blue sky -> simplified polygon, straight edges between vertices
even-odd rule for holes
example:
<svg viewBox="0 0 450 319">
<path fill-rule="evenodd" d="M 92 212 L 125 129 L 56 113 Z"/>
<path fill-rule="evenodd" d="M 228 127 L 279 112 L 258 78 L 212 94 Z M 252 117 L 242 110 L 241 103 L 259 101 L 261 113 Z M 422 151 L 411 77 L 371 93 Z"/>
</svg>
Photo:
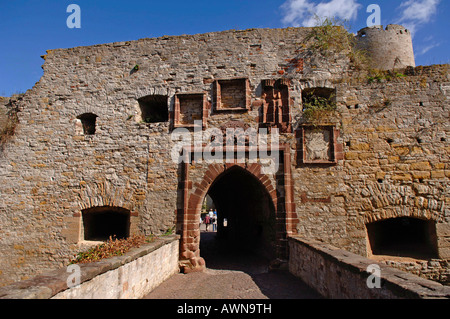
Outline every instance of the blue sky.
<svg viewBox="0 0 450 319">
<path fill-rule="evenodd" d="M 417 66 L 444 63 L 450 63 L 449 53 L 450 49 L 449 39 L 450 25 L 448 16 L 450 12 L 450 0 L 402 0 L 396 1 L 378 0 L 234 0 L 218 1 L 204 0 L 178 1 L 130 0 L 124 1 L 104 0 L 0 0 L 0 96 L 8 96 L 31 89 L 43 74 L 41 66 L 44 62 L 40 57 L 49 49 L 66 48 L 171 35 L 193 34 L 234 29 L 263 28 L 279 28 L 293 26 L 310 26 L 313 12 L 321 16 L 333 16 L 348 20 L 354 33 L 365 26 L 370 13 L 365 12 L 370 4 L 378 4 L 381 9 L 381 25 L 399 23 L 414 31 L 414 46 Z M 66 22 L 71 13 L 67 13 L 67 7 L 71 4 L 78 4 L 81 10 L 81 28 L 68 28 Z"/>
</svg>

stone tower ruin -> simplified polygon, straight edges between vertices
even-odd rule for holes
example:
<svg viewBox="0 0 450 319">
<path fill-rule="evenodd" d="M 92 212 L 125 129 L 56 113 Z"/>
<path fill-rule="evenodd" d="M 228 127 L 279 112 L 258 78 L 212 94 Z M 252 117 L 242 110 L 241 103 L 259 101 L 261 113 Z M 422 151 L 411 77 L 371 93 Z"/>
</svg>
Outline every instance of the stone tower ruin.
<svg viewBox="0 0 450 319">
<path fill-rule="evenodd" d="M 368 27 L 359 31 L 356 36 L 358 48 L 367 51 L 371 59 L 371 63 L 373 68 L 384 70 L 399 69 L 411 66 L 415 67 L 415 61 L 411 34 L 409 30 L 400 25 L 391 24 L 384 28 L 381 26 Z"/>
</svg>

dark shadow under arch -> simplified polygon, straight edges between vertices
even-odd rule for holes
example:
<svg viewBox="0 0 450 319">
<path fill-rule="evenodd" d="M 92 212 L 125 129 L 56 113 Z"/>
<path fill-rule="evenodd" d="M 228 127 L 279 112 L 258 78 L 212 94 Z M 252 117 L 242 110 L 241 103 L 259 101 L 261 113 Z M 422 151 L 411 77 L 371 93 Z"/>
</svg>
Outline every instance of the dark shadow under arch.
<svg viewBox="0 0 450 319">
<path fill-rule="evenodd" d="M 212 183 L 207 193 L 212 199 L 217 210 L 218 221 L 214 245 L 209 242 L 209 247 L 201 244 L 201 256 L 207 261 L 214 255 L 220 253 L 256 254 L 270 260 L 276 258 L 276 210 L 270 194 L 267 189 L 257 177 L 239 166 L 233 166 L 222 173 Z M 203 241 L 206 236 L 211 237 L 211 234 L 201 236 Z"/>
</svg>

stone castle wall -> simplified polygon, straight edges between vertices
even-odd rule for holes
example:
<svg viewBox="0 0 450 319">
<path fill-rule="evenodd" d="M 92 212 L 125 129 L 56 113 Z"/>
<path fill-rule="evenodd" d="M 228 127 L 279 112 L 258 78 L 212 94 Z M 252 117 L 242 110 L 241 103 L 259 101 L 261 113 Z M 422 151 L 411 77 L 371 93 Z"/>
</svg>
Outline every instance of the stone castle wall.
<svg viewBox="0 0 450 319">
<path fill-rule="evenodd" d="M 303 44 L 309 29 L 288 27 L 288 29 L 232 31 L 152 39 L 48 51 L 43 65 L 44 76 L 20 101 L 19 124 L 13 139 L 8 143 L 1 157 L 0 183 L 2 198 L 0 205 L 0 255 L 9 257 L 0 260 L 0 284 L 33 276 L 45 270 L 64 266 L 83 242 L 82 209 L 100 206 L 120 207 L 131 211 L 131 233 L 162 233 L 176 226 L 178 232 L 184 231 L 181 219 L 183 210 L 182 166 L 172 161 L 171 152 L 176 143 L 170 138 L 177 119 L 183 119 L 176 97 L 177 93 L 204 93 L 201 116 L 203 128 L 219 128 L 235 120 L 257 130 L 264 102 L 262 80 L 273 79 L 288 83 L 289 100 L 282 102 L 289 106 L 290 127 L 280 136 L 280 143 L 287 146 L 291 165 L 293 198 L 288 201 L 282 196 L 286 185 L 278 185 L 274 176 L 268 176 L 276 199 L 283 201 L 290 227 L 285 233 L 298 234 L 323 241 L 365 256 L 368 252 L 365 223 L 395 216 L 413 216 L 436 221 L 441 258 L 450 258 L 449 204 L 448 183 L 449 176 L 448 65 L 414 69 L 415 74 L 382 83 L 352 80 L 352 67 L 346 55 L 337 53 L 330 59 L 309 56 Z M 314 87 L 335 89 L 338 113 L 322 127 L 304 127 L 302 119 L 302 90 Z M 142 123 L 138 99 L 149 95 L 168 96 L 169 121 L 158 123 Z M 236 88 L 215 80 L 247 78 L 249 84 L 233 94 L 241 100 L 245 90 L 248 101 L 237 110 L 215 110 L 217 83 L 225 92 Z M 195 164 L 190 170 L 192 186 L 185 191 L 191 196 L 200 186 L 209 167 Z M 95 135 L 84 135 L 78 117 L 86 113 L 96 114 Z M 320 161 L 303 160 L 303 154 L 312 150 Z M 307 142 L 321 137 L 326 136 L 324 145 Z M 182 245 L 189 243 L 182 237 Z"/>
<path fill-rule="evenodd" d="M 298 232 L 309 237 L 314 237 L 320 234 L 322 239 L 339 247 L 346 247 L 351 251 L 363 255 L 367 254 L 367 235 L 364 225 L 373 221 L 402 216 L 413 216 L 436 221 L 441 254 L 448 258 L 449 241 L 448 232 L 448 129 L 448 94 L 446 90 L 448 78 L 448 66 L 423 69 L 421 75 L 410 76 L 394 83 L 387 82 L 355 85 L 337 85 L 337 93 L 341 117 L 341 141 L 344 146 L 344 159 L 335 166 L 326 168 L 305 166 L 294 170 L 296 194 L 305 194 L 301 205 L 296 207 L 299 218 L 309 222 L 299 222 Z"/>
</svg>

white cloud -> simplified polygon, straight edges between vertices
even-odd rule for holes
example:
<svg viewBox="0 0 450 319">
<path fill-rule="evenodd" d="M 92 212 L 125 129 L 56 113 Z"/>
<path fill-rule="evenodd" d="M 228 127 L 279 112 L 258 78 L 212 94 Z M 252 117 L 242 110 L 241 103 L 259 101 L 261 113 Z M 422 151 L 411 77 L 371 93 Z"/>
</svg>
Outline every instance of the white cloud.
<svg viewBox="0 0 450 319">
<path fill-rule="evenodd" d="M 416 51 L 416 56 L 420 56 L 424 55 L 433 49 L 440 46 L 443 43 L 435 41 L 433 36 L 427 36 L 422 42 Z"/>
<path fill-rule="evenodd" d="M 428 23 L 437 12 L 437 8 L 441 0 L 408 0 L 402 2 L 399 7 L 402 12 L 401 16 L 397 22 L 401 24 L 410 29 L 413 34 L 416 32 L 420 25 Z"/>
<path fill-rule="evenodd" d="M 420 49 L 420 50 L 417 54 L 417 56 L 420 56 L 425 54 L 429 51 L 435 48 L 440 46 L 440 43 L 435 43 L 428 45 Z"/>
<path fill-rule="evenodd" d="M 287 25 L 298 27 L 301 26 L 310 27 L 316 24 L 315 15 L 321 18 L 338 18 L 342 20 L 351 20 L 356 19 L 358 10 L 361 5 L 355 0 L 338 0 L 322 1 L 319 3 L 315 3 L 309 0 L 288 0 L 280 7 L 283 11 L 284 15 L 282 22 Z"/>
</svg>

